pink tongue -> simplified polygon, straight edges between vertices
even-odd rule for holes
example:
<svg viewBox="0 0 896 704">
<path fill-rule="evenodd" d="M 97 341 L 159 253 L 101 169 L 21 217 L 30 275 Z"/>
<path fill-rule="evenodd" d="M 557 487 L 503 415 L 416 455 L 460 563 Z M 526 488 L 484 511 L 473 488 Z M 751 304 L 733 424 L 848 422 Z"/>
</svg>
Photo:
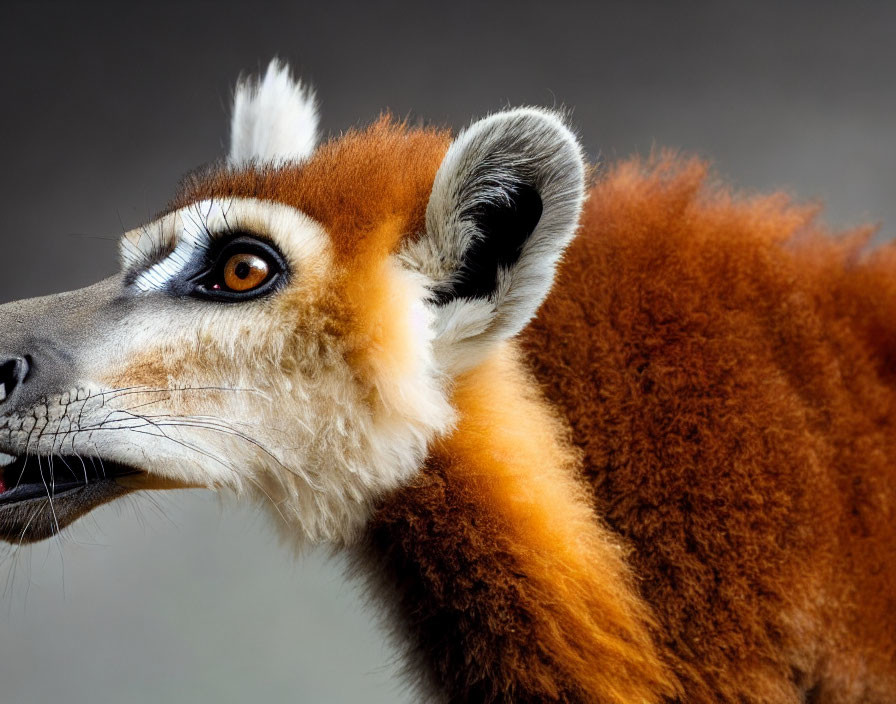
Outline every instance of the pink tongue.
<svg viewBox="0 0 896 704">
<path fill-rule="evenodd" d="M 3 480 L 2 476 L 0 476 L 0 494 L 1 494 L 7 491 L 7 488 Z"/>
</svg>

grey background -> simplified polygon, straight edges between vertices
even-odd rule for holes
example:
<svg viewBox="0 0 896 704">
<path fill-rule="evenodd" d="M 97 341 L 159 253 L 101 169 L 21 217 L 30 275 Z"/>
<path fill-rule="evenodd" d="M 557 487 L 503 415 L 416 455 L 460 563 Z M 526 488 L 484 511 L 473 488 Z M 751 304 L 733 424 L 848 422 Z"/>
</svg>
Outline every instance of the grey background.
<svg viewBox="0 0 896 704">
<path fill-rule="evenodd" d="M 782 188 L 828 202 L 828 220 L 836 225 L 880 220 L 891 233 L 896 222 L 896 4 L 848 3 L 753 7 L 754 3 L 462 3 L 445 0 L 439 4 L 322 2 L 145 4 L 5 3 L 0 10 L 0 194 L 0 301 L 85 285 L 115 270 L 117 235 L 161 209 L 182 172 L 223 153 L 230 86 L 240 71 L 255 70 L 277 53 L 319 89 L 325 131 L 332 133 L 373 119 L 381 109 L 456 127 L 495 108 L 526 103 L 569 106 L 591 156 L 609 160 L 667 145 L 711 158 L 721 175 L 745 190 Z M 409 702 L 396 683 L 394 656 L 354 587 L 341 577 L 341 563 L 318 552 L 294 560 L 255 511 L 201 493 L 135 498 L 99 511 L 61 539 L 33 548 L 0 552 L 0 702 Z"/>
</svg>

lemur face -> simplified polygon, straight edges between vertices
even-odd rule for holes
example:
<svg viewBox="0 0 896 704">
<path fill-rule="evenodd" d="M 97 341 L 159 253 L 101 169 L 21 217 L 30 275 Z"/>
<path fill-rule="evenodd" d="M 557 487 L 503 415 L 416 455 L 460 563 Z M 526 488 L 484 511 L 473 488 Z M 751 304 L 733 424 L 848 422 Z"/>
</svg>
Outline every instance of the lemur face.
<svg viewBox="0 0 896 704">
<path fill-rule="evenodd" d="M 528 109 L 499 113 L 472 125 L 452 143 L 444 133 L 381 123 L 315 149 L 316 113 L 311 96 L 275 61 L 262 80 L 237 87 L 228 162 L 191 181 L 166 214 L 122 238 L 122 272 L 84 290 L 0 306 L 0 538 L 25 543 L 51 536 L 89 510 L 130 491 L 189 487 L 224 488 L 251 495 L 269 506 L 285 532 L 302 540 L 348 542 L 359 532 L 378 498 L 407 481 L 420 467 L 431 441 L 452 429 L 451 379 L 476 364 L 524 326 L 548 292 L 556 263 L 575 230 L 583 195 L 583 164 L 576 140 L 554 114 Z"/>
</svg>

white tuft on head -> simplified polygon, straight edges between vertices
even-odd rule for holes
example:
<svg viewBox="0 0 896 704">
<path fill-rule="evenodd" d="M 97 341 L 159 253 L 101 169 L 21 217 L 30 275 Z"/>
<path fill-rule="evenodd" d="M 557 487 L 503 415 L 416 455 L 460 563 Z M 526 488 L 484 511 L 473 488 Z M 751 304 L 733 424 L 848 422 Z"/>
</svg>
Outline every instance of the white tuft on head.
<svg viewBox="0 0 896 704">
<path fill-rule="evenodd" d="M 238 165 L 254 161 L 279 163 L 304 160 L 312 154 L 316 145 L 319 119 L 314 91 L 291 77 L 289 66 L 274 58 L 270 63 L 263 78 L 241 79 L 236 86 L 231 124 L 231 140 L 228 162 Z"/>
</svg>

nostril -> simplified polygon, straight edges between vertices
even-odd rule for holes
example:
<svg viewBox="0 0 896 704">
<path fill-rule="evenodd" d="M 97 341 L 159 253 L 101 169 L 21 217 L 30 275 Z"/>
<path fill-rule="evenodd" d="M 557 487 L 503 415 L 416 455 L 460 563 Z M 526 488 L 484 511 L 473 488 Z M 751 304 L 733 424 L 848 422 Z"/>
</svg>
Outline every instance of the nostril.
<svg viewBox="0 0 896 704">
<path fill-rule="evenodd" d="M 0 404 L 11 396 L 18 386 L 23 383 L 28 376 L 31 369 L 30 356 L 10 358 L 0 363 Z"/>
</svg>

